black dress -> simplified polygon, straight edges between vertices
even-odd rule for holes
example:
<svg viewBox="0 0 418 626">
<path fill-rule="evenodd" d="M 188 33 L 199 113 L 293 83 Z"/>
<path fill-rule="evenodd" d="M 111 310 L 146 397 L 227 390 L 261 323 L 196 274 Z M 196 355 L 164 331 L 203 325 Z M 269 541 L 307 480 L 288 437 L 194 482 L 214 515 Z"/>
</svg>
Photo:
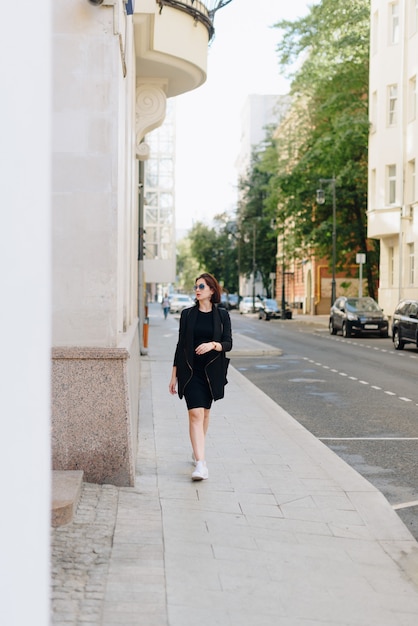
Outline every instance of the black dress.
<svg viewBox="0 0 418 626">
<path fill-rule="evenodd" d="M 193 376 L 184 389 L 184 395 L 188 410 L 195 408 L 201 408 L 210 409 L 212 404 L 212 396 L 206 374 L 204 369 L 207 364 L 214 357 L 214 351 L 212 350 L 202 355 L 194 354 L 193 367 Z M 214 333 L 213 310 L 205 313 L 199 310 L 197 314 L 197 318 L 194 330 L 194 336 L 193 341 L 194 349 L 202 343 L 212 342 Z"/>
</svg>

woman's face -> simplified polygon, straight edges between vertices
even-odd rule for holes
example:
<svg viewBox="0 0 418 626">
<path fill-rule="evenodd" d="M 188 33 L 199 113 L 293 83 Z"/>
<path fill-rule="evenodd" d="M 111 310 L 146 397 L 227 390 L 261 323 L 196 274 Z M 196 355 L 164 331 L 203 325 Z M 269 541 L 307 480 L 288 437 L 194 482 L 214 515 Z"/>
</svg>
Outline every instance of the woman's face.
<svg viewBox="0 0 418 626">
<path fill-rule="evenodd" d="M 205 279 L 200 278 L 196 282 L 194 288 L 197 300 L 199 301 L 206 300 L 210 300 L 212 295 L 213 291 L 207 284 Z"/>
</svg>

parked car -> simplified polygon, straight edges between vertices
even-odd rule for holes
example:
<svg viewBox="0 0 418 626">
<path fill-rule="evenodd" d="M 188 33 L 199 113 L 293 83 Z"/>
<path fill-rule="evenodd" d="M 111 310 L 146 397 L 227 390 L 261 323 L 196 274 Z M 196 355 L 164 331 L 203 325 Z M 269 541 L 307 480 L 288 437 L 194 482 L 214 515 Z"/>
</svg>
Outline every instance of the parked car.
<svg viewBox="0 0 418 626">
<path fill-rule="evenodd" d="M 184 309 L 190 307 L 194 305 L 194 301 L 189 295 L 183 294 L 172 294 L 170 297 L 170 313 L 180 313 Z"/>
<path fill-rule="evenodd" d="M 239 310 L 240 314 L 249 313 L 253 312 L 253 296 L 247 296 L 243 298 L 239 304 Z M 262 302 L 259 297 L 255 297 L 254 302 L 254 308 L 256 313 L 262 306 Z"/>
<path fill-rule="evenodd" d="M 219 307 L 224 308 L 227 310 L 231 309 L 230 308 L 229 298 L 228 294 L 224 293 L 221 294 L 221 299 L 218 305 Z"/>
<path fill-rule="evenodd" d="M 418 348 L 418 300 L 401 300 L 395 310 L 392 323 L 392 339 L 395 349 L 402 350 L 406 343 L 414 343 Z"/>
<path fill-rule="evenodd" d="M 236 294 L 228 294 L 228 298 L 229 306 L 230 309 L 237 309 L 239 304 L 239 296 Z"/>
<path fill-rule="evenodd" d="M 388 337 L 388 320 L 376 301 L 370 297 L 348 297 L 342 296 L 337 298 L 330 310 L 329 327 L 329 332 L 334 335 L 341 330 L 343 337 L 349 337 L 353 334 L 374 333 L 380 334 L 381 337 Z"/>
<path fill-rule="evenodd" d="M 268 298 L 263 298 L 262 302 L 262 306 L 259 310 L 259 319 L 263 319 L 267 321 L 271 319 L 278 318 L 276 319 L 282 318 L 282 314 L 281 307 L 278 305 L 276 300 Z M 286 319 L 292 319 L 292 312 L 286 302 L 285 315 Z"/>
</svg>

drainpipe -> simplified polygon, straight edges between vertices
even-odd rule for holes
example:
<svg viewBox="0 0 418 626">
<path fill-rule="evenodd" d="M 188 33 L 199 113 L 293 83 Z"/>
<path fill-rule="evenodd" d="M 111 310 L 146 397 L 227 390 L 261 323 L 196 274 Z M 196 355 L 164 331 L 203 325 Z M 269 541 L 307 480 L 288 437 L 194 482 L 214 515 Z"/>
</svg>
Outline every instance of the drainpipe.
<svg viewBox="0 0 418 626">
<path fill-rule="evenodd" d="M 147 348 L 144 344 L 144 334 L 144 324 L 149 321 L 146 318 L 146 301 L 144 277 L 144 162 L 140 160 L 138 162 L 139 171 L 138 188 L 138 208 L 139 214 L 138 225 L 139 229 L 138 236 L 138 314 L 139 322 L 140 344 L 140 354 L 145 355 L 148 353 Z"/>
<path fill-rule="evenodd" d="M 400 140 L 400 152 L 401 170 L 399 195 L 400 203 L 400 217 L 399 240 L 399 272 L 398 301 L 402 300 L 403 292 L 403 278 L 405 277 L 404 264 L 404 251 L 403 247 L 404 241 L 403 225 L 406 214 L 405 189 L 406 141 L 406 124 L 407 118 L 406 113 L 407 99 L 404 91 L 408 89 L 408 82 L 406 74 L 406 66 L 407 34 L 408 22 L 407 17 L 408 9 L 405 0 L 401 5 L 403 12 L 403 22 L 401 46 L 401 53 L 400 76 L 401 81 L 400 96 L 401 100 L 399 108 L 400 116 L 399 122 L 401 131 Z"/>
</svg>

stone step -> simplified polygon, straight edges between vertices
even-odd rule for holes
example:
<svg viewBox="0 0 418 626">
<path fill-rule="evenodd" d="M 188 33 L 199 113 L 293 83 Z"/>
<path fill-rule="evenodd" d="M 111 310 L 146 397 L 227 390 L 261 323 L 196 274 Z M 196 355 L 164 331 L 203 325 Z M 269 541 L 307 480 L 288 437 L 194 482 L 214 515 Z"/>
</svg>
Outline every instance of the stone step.
<svg viewBox="0 0 418 626">
<path fill-rule="evenodd" d="M 52 471 L 52 508 L 51 523 L 54 528 L 68 523 L 72 521 L 80 497 L 83 478 L 83 471 L 70 470 L 66 471 Z"/>
</svg>

